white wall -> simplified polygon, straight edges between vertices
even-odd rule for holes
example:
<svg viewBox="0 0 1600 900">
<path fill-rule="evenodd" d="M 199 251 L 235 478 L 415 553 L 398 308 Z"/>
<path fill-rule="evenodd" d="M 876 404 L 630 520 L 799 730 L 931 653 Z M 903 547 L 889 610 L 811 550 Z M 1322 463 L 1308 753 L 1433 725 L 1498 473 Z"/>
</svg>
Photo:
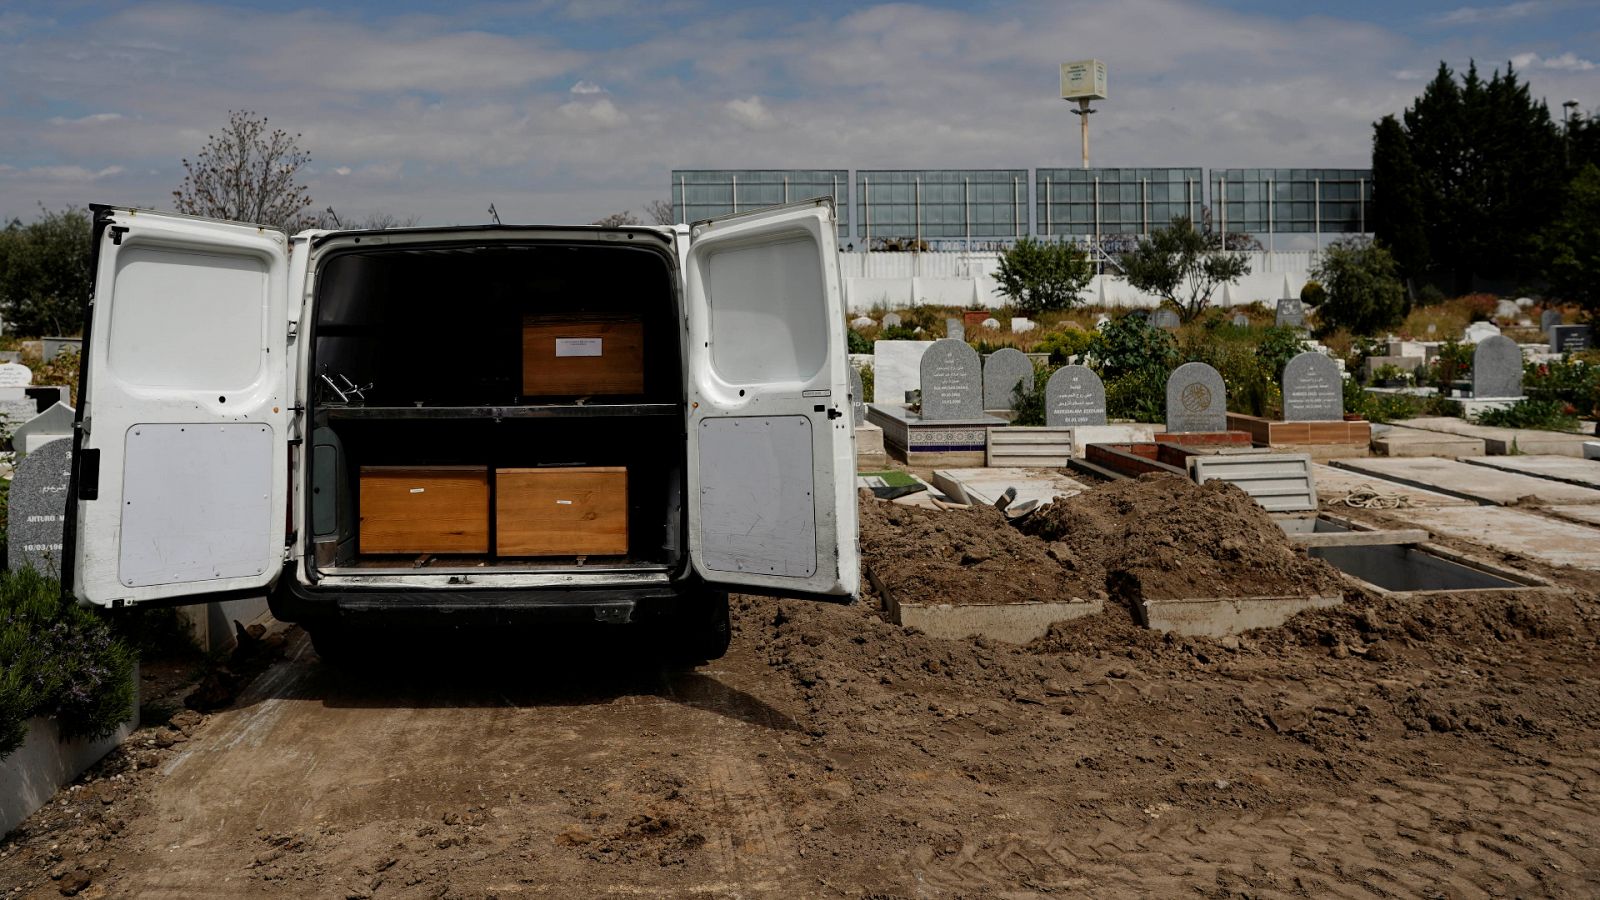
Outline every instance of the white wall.
<svg viewBox="0 0 1600 900">
<path fill-rule="evenodd" d="M 997 291 L 994 274 L 998 267 L 998 252 L 915 252 L 839 253 L 847 300 L 852 315 L 865 312 L 876 305 L 897 309 L 922 304 L 999 307 L 1006 301 Z M 1307 280 L 1316 255 L 1313 251 L 1244 252 L 1251 265 L 1251 273 L 1212 299 L 1217 306 L 1241 305 L 1256 301 L 1272 302 L 1288 294 L 1296 297 Z M 1090 304 L 1146 308 L 1160 305 L 1157 297 L 1135 290 L 1117 275 L 1095 276 L 1085 293 Z"/>
</svg>

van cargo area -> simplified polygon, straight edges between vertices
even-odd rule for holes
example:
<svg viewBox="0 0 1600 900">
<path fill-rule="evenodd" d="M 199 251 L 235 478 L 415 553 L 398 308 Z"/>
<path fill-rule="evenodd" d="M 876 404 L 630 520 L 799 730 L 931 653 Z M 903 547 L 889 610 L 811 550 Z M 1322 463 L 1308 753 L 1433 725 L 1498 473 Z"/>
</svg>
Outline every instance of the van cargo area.
<svg viewBox="0 0 1600 900">
<path fill-rule="evenodd" d="M 333 249 L 318 263 L 310 360 L 311 416 L 308 535 L 313 569 L 322 575 L 441 573 L 456 570 L 545 573 L 564 570 L 676 571 L 683 563 L 684 399 L 680 316 L 674 275 L 665 252 L 636 244 L 528 242 Z"/>
</svg>

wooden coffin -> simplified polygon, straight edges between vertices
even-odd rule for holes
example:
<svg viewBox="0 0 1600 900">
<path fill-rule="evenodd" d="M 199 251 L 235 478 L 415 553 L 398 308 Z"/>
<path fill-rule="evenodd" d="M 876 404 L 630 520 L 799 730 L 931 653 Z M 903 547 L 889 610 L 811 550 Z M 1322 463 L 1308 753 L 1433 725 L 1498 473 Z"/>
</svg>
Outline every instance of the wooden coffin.
<svg viewBox="0 0 1600 900">
<path fill-rule="evenodd" d="M 581 556 L 621 556 L 628 552 L 628 488 L 626 467 L 563 467 L 555 468 L 505 468 L 496 470 L 496 554 L 505 557 Z"/>
<path fill-rule="evenodd" d="M 488 554 L 490 514 L 488 468 L 481 466 L 364 466 L 360 468 L 360 515 L 359 550 L 366 554 Z"/>
<path fill-rule="evenodd" d="M 527 397 L 572 397 L 602 395 L 636 395 L 644 393 L 643 326 L 639 318 L 608 316 L 574 317 L 527 316 L 523 323 L 522 392 Z"/>
</svg>

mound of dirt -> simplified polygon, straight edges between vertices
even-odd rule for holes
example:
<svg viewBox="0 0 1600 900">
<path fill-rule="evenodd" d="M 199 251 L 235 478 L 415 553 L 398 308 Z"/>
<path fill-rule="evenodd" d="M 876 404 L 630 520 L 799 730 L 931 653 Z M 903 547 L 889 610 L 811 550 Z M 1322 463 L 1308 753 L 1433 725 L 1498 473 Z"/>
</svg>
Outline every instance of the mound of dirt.
<svg viewBox="0 0 1600 900">
<path fill-rule="evenodd" d="M 1021 525 L 1026 532 L 1044 540 L 1055 557 L 1068 561 L 1078 572 L 1101 572 L 1107 591 L 1125 600 L 1280 596 L 1342 593 L 1345 586 L 1335 569 L 1295 548 L 1271 518 L 1239 488 L 1223 482 L 1197 483 L 1175 476 L 1154 472 L 1132 480 L 1117 482 L 1048 505 Z"/>
<path fill-rule="evenodd" d="M 1104 588 L 1099 571 L 1084 573 L 1061 559 L 1043 542 L 1012 527 L 998 510 L 987 507 L 942 511 L 899 505 L 873 498 L 870 492 L 862 491 L 860 506 L 861 547 L 866 568 L 904 603 L 1018 603 L 1062 600 L 1074 597 L 1088 599 Z"/>
</svg>

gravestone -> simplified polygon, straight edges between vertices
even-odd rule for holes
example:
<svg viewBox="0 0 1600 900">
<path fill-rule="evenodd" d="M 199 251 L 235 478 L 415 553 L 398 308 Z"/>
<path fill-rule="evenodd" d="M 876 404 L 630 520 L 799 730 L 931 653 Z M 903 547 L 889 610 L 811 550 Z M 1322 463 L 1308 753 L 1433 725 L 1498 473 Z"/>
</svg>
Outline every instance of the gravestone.
<svg viewBox="0 0 1600 900">
<path fill-rule="evenodd" d="M 1011 327 L 1012 333 L 1024 333 L 1033 331 L 1036 327 L 1034 322 L 1025 317 L 1011 317 Z"/>
<path fill-rule="evenodd" d="M 1072 426 L 1102 426 L 1107 424 L 1105 391 L 1102 381 L 1094 371 L 1082 365 L 1068 365 L 1057 369 L 1046 384 L 1045 395 L 1046 425 L 1051 427 Z"/>
<path fill-rule="evenodd" d="M 882 322 L 882 327 L 887 328 L 901 325 L 902 321 L 901 317 L 896 313 L 891 312 L 884 315 Z"/>
<path fill-rule="evenodd" d="M 859 427 L 864 424 L 865 416 L 865 408 L 864 387 L 860 372 L 854 365 L 847 366 L 849 373 L 849 386 L 851 406 L 854 426 Z"/>
<path fill-rule="evenodd" d="M 1570 325 L 1556 325 L 1549 330 L 1550 350 L 1556 353 L 1570 353 L 1591 349 L 1593 345 L 1592 331 L 1589 325 L 1574 324 Z"/>
<path fill-rule="evenodd" d="M 946 324 L 947 338 L 958 340 L 965 340 L 965 333 L 963 320 L 959 318 L 946 318 L 945 322 Z"/>
<path fill-rule="evenodd" d="M 1153 316 L 1151 322 L 1155 327 L 1167 329 L 1174 329 L 1180 326 L 1180 319 L 1176 312 L 1163 308 L 1155 311 Z"/>
<path fill-rule="evenodd" d="M 1299 298 L 1285 297 L 1277 301 L 1275 325 L 1279 327 L 1305 328 L 1304 304 Z"/>
<path fill-rule="evenodd" d="M 43 337 L 42 352 L 44 361 L 49 361 L 69 350 L 75 353 L 81 353 L 82 343 L 82 338 L 60 337 Z"/>
<path fill-rule="evenodd" d="M 1466 328 L 1463 339 L 1464 343 L 1476 344 L 1489 337 L 1501 334 L 1499 328 L 1492 323 L 1479 321 L 1472 323 Z"/>
<path fill-rule="evenodd" d="M 983 405 L 985 409 L 995 410 L 1014 409 L 1013 389 L 1020 381 L 1027 392 L 1034 388 L 1034 368 L 1031 360 L 1020 350 L 1007 347 L 993 352 L 983 363 Z"/>
<path fill-rule="evenodd" d="M 1519 313 L 1519 308 L 1516 301 L 1503 299 L 1497 301 L 1494 316 L 1497 319 L 1513 319 L 1517 317 Z"/>
<path fill-rule="evenodd" d="M 1239 313 L 1234 316 L 1232 320 L 1232 325 L 1237 328 L 1244 328 L 1249 327 L 1250 323 L 1249 317 L 1243 313 Z"/>
<path fill-rule="evenodd" d="M 33 418 L 39 411 L 38 401 L 29 395 L 33 376 L 31 370 L 21 364 L 3 363 L 0 367 L 0 426 L 9 431 Z"/>
<path fill-rule="evenodd" d="M 853 328 L 862 329 L 876 326 L 877 322 L 869 317 L 864 316 L 860 316 L 850 321 L 850 324 Z"/>
<path fill-rule="evenodd" d="M 1479 342 L 1474 352 L 1472 371 L 1473 398 L 1505 398 L 1522 396 L 1523 357 L 1519 346 L 1509 338 L 1499 335 L 1492 335 Z"/>
<path fill-rule="evenodd" d="M 1212 367 L 1202 362 L 1191 362 L 1180 366 L 1169 376 L 1166 389 L 1166 409 L 1167 431 L 1173 433 L 1218 432 L 1227 430 L 1226 415 L 1226 389 L 1220 374 Z"/>
<path fill-rule="evenodd" d="M 920 361 L 921 415 L 922 420 L 977 419 L 983 417 L 982 364 L 978 352 L 965 342 L 948 339 L 933 342 Z"/>
<path fill-rule="evenodd" d="M 72 434 L 75 417 L 75 409 L 62 402 L 56 402 L 44 411 L 39 413 L 20 426 L 16 427 L 12 434 L 12 446 L 19 455 L 26 455 L 46 443 Z"/>
<path fill-rule="evenodd" d="M 894 406 L 906 403 L 905 392 L 917 390 L 920 382 L 920 363 L 923 355 L 931 345 L 923 341 L 893 340 L 879 340 L 874 343 L 873 360 L 875 379 L 873 403 Z"/>
<path fill-rule="evenodd" d="M 71 463 L 71 440 L 63 438 L 43 444 L 18 462 L 10 485 L 8 513 L 8 568 L 14 572 L 30 566 L 42 573 L 55 577 L 60 576 L 64 525 L 67 508 L 67 495 Z"/>
<path fill-rule="evenodd" d="M 1285 366 L 1282 382 L 1283 420 L 1289 422 L 1312 421 L 1338 421 L 1343 419 L 1343 383 L 1337 363 L 1321 353 L 1306 351 L 1292 358 Z"/>
<path fill-rule="evenodd" d="M 1553 309 L 1547 309 L 1542 312 L 1539 325 L 1541 332 L 1548 333 L 1551 328 L 1562 324 L 1562 311 Z"/>
<path fill-rule="evenodd" d="M 982 327 L 989 329 L 998 329 L 1001 323 L 997 319 L 990 317 L 983 320 Z"/>
<path fill-rule="evenodd" d="M 20 351 L 11 350 L 9 351 L 0 351 L 0 363 L 6 363 L 21 364 L 21 355 Z"/>
</svg>

